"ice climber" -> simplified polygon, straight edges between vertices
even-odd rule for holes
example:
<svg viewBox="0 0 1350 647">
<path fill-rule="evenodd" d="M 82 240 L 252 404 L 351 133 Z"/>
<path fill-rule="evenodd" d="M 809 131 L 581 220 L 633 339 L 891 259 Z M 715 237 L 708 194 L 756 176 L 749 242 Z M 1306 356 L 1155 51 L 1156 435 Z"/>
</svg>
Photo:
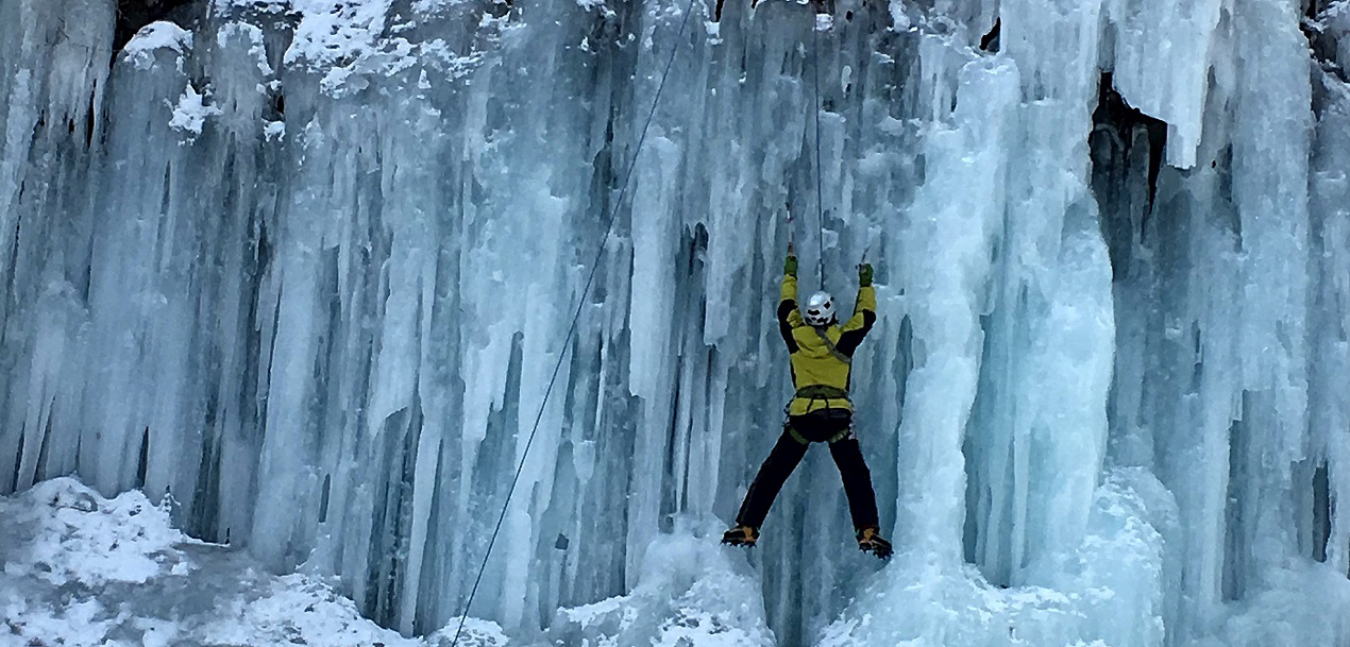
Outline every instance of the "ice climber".
<svg viewBox="0 0 1350 647">
<path fill-rule="evenodd" d="M 869 472 L 852 428 L 852 406 L 848 394 L 852 356 L 876 321 L 876 295 L 872 286 L 873 268 L 867 264 L 859 265 L 859 288 L 854 313 L 842 326 L 838 324 L 834 300 L 827 292 L 817 292 L 808 299 L 804 316 L 797 304 L 797 258 L 789 245 L 777 312 L 779 330 L 788 348 L 795 394 L 787 407 L 787 419 L 784 430 L 750 486 L 733 527 L 723 535 L 724 544 L 752 546 L 758 541 L 759 529 L 781 487 L 814 442 L 826 442 L 842 477 L 859 548 L 884 559 L 891 555 L 892 545 L 879 535 L 877 506 Z"/>
</svg>

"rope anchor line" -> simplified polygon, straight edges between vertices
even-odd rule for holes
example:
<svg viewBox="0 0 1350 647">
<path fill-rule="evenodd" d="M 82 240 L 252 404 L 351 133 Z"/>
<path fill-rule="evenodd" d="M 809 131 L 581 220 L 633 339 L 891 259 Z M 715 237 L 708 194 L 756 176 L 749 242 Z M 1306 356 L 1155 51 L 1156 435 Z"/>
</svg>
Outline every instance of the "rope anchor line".
<svg viewBox="0 0 1350 647">
<path fill-rule="evenodd" d="M 821 148 L 820 115 L 821 109 L 819 73 L 820 61 L 819 29 L 816 15 L 812 14 L 812 54 L 814 133 L 815 144 L 814 148 L 815 164 L 815 192 L 818 220 L 818 265 L 820 288 L 824 289 L 826 283 L 824 245 L 825 226 L 824 217 L 822 183 L 823 168 L 821 164 Z"/>
<path fill-rule="evenodd" d="M 689 17 L 693 12 L 695 0 L 689 0 L 667 61 L 633 155 L 629 162 L 620 191 L 608 214 L 605 231 L 598 247 L 582 292 L 579 296 L 577 306 L 542 399 L 540 405 L 504 502 L 462 613 L 450 647 L 457 646 L 464 628 L 470 608 L 478 590 L 513 496 L 526 463 L 528 455 L 539 429 L 547 403 L 555 386 L 562 365 L 567 355 L 566 350 L 576 332 L 580 316 L 591 288 L 612 231 L 615 217 L 627 194 L 638 157 L 642 150 L 678 51 L 680 41 L 685 33 Z"/>
</svg>

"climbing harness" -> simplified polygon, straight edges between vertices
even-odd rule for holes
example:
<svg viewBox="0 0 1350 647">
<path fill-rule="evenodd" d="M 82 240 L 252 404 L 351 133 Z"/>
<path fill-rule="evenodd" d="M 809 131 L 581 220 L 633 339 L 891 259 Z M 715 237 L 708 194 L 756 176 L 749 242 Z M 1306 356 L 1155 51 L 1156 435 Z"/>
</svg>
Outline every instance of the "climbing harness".
<svg viewBox="0 0 1350 647">
<path fill-rule="evenodd" d="M 694 9 L 694 0 L 689 0 L 672 47 L 670 55 L 657 87 L 650 110 L 624 177 L 620 191 L 608 214 L 604 234 L 598 247 L 568 330 L 540 404 L 530 433 L 524 447 L 505 499 L 459 621 L 451 646 L 457 646 L 466 622 L 469 611 L 486 569 L 490 555 L 501 530 L 511 499 L 524 469 L 529 452 L 539 429 L 547 403 L 555 386 L 562 365 L 567 356 L 566 349 L 575 334 L 581 313 L 586 304 L 586 298 L 592 286 L 613 228 L 613 224 L 618 210 L 622 205 L 632 179 L 637 160 L 642 150 L 678 51 L 680 41 L 685 33 L 689 18 Z"/>
<path fill-rule="evenodd" d="M 852 437 L 854 430 L 852 421 L 851 406 L 847 391 L 826 385 L 809 385 L 796 390 L 793 400 L 802 399 L 809 401 L 807 409 L 818 413 L 828 413 L 842 411 L 850 412 L 838 414 L 838 418 L 848 417 L 847 423 L 837 432 L 826 438 L 815 438 L 814 441 L 823 441 L 830 444 Z M 791 413 L 791 401 L 784 409 L 785 416 L 784 427 L 788 434 L 797 442 L 803 445 L 809 445 L 813 440 L 802 434 L 793 424 L 793 417 Z M 831 400 L 841 401 L 848 407 L 843 409 L 832 406 Z M 813 409 L 817 401 L 825 402 L 823 409 Z"/>
</svg>

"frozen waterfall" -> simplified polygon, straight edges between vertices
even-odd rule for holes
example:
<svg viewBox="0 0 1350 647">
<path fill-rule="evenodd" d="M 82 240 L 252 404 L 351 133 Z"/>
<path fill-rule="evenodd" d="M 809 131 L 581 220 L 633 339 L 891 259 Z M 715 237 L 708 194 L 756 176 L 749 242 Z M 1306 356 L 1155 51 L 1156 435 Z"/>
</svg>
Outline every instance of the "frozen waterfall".
<svg viewBox="0 0 1350 647">
<path fill-rule="evenodd" d="M 1350 9 L 1347 0 L 832 0 L 819 32 L 806 0 L 727 0 L 720 24 L 704 0 L 0 0 L 0 495 L 73 473 L 108 496 L 131 488 L 175 498 L 174 520 L 192 536 L 243 547 L 275 569 L 334 576 L 366 615 L 406 634 L 433 633 L 461 613 L 519 460 L 525 465 L 470 616 L 497 622 L 520 644 L 1044 646 L 1350 646 Z M 863 250 L 878 268 L 879 320 L 853 365 L 859 433 L 897 556 L 885 565 L 857 552 L 838 476 L 823 449 L 815 448 L 782 493 L 751 554 L 715 545 L 779 430 L 791 385 L 773 314 L 783 251 L 790 236 L 830 290 L 849 295 Z M 623 203 L 616 201 L 668 56 L 676 60 Z M 530 453 L 523 451 L 554 366 L 563 366 Z M 593 289 L 582 288 L 605 239 Z M 564 343 L 579 302 L 578 334 Z M 804 270 L 803 291 L 823 287 Z"/>
</svg>

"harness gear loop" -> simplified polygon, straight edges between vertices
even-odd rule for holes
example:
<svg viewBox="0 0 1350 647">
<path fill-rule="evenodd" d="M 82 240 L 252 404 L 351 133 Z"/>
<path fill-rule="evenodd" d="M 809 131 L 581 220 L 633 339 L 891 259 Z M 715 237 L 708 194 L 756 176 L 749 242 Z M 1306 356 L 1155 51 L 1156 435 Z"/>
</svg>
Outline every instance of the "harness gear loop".
<svg viewBox="0 0 1350 647">
<path fill-rule="evenodd" d="M 824 442 L 831 444 L 847 439 L 853 435 L 853 430 L 851 422 L 848 427 L 827 438 Z M 810 445 L 811 441 L 798 432 L 796 428 L 789 422 L 785 426 L 790 436 L 798 443 L 804 445 Z"/>
<path fill-rule="evenodd" d="M 805 399 L 813 404 L 817 401 L 824 401 L 826 410 L 836 408 L 831 406 L 830 400 L 840 400 L 850 404 L 847 390 L 827 385 L 808 385 L 797 389 L 792 400 Z M 784 427 L 791 437 L 800 444 L 809 445 L 812 441 L 800 433 L 792 423 L 792 416 L 788 414 Z M 849 424 L 843 429 L 823 440 L 831 444 L 848 438 L 852 435 L 853 427 L 850 413 Z M 790 410 L 791 403 L 787 406 Z"/>
</svg>

